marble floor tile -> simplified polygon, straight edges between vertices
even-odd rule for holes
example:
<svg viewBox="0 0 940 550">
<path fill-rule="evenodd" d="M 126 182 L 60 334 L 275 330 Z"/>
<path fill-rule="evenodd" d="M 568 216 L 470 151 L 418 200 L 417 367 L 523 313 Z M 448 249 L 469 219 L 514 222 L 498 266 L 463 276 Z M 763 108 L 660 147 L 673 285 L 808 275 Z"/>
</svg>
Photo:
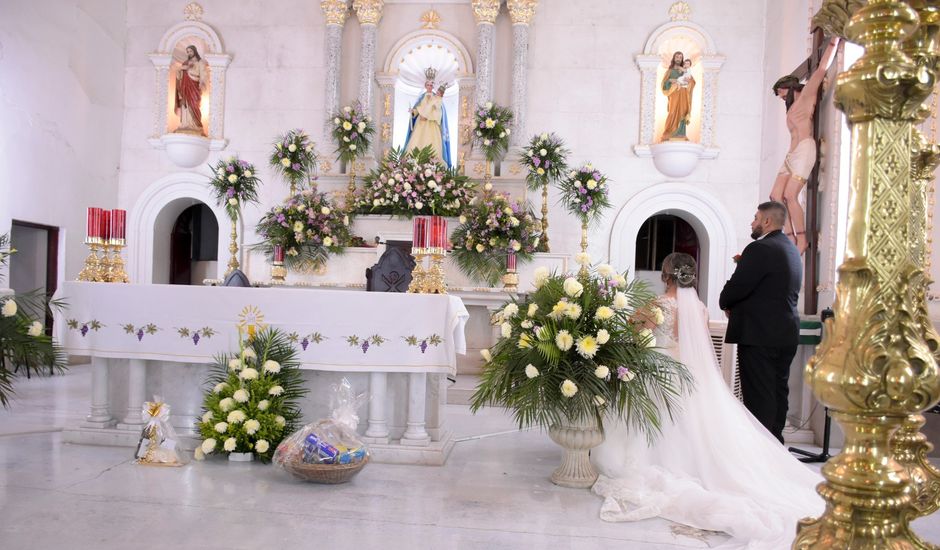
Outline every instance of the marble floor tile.
<svg viewBox="0 0 940 550">
<path fill-rule="evenodd" d="M 559 488 L 547 479 L 559 462 L 560 450 L 539 430 L 517 431 L 511 418 L 499 409 L 487 409 L 473 416 L 464 405 L 447 405 L 448 420 L 458 442 L 444 467 L 371 464 L 349 484 L 334 486 L 300 483 L 272 466 L 258 463 L 230 463 L 219 458 L 171 469 L 133 465 L 130 448 L 70 445 L 61 441 L 60 427 L 84 417 L 90 377 L 87 367 L 74 367 L 67 375 L 17 382 L 17 399 L 10 410 L 0 411 L 0 548 L 5 550 L 169 548 L 203 550 L 314 547 L 369 549 L 566 549 L 624 548 L 657 550 L 711 547 L 725 539 L 724 535 L 690 531 L 662 519 L 630 524 L 610 524 L 597 518 L 601 501 L 588 491 Z M 927 517 L 915 523 L 915 529 L 929 540 L 940 540 L 940 521 Z"/>
</svg>

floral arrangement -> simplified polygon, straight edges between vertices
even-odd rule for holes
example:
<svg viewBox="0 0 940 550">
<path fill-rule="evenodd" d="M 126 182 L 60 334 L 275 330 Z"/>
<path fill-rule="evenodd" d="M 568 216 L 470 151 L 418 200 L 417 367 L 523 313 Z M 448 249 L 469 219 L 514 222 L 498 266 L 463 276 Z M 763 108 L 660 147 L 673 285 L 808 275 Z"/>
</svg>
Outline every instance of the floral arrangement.
<svg viewBox="0 0 940 550">
<path fill-rule="evenodd" d="M 650 440 L 659 432 L 665 414 L 671 416 L 692 379 L 685 367 L 654 349 L 656 344 L 653 333 L 633 316 L 636 311 L 651 311 L 653 296 L 642 281 L 628 282 L 609 265 L 601 265 L 578 278 L 549 273 L 545 267 L 536 270 L 534 291 L 518 300 L 509 301 L 494 317 L 502 336 L 491 350 L 482 350 L 485 362 L 480 382 L 471 400 L 471 409 L 475 411 L 486 405 L 504 406 L 511 410 L 520 427 L 536 425 L 547 428 L 565 419 L 595 421 L 602 427 L 602 418 L 609 412 L 619 415 L 630 427 L 645 432 Z"/>
<path fill-rule="evenodd" d="M 284 261 L 288 268 L 315 267 L 322 265 L 330 255 L 342 253 L 350 238 L 349 226 L 350 220 L 349 215 L 334 208 L 325 193 L 319 193 L 312 189 L 305 189 L 288 198 L 283 205 L 275 207 L 265 214 L 257 224 L 256 232 L 264 238 L 264 242 L 258 246 L 266 256 L 272 257 L 275 245 L 281 246 L 285 253 Z"/>
<path fill-rule="evenodd" d="M 45 295 L 37 291 L 6 297 L 0 297 L 0 405 L 8 408 L 13 392 L 13 383 L 19 367 L 23 368 L 27 376 L 38 375 L 65 371 L 67 364 L 67 357 L 63 350 L 46 334 L 43 323 L 30 317 L 28 311 L 36 311 L 47 312 L 64 307 L 64 303 L 59 301 L 48 301 Z M 17 251 L 9 247 L 9 236 L 3 233 L 0 237 L 0 266 L 6 265 L 8 257 Z M 43 367 L 49 367 L 48 371 Z"/>
<path fill-rule="evenodd" d="M 299 129 L 293 129 L 277 139 L 274 144 L 274 148 L 269 159 L 270 166 L 277 172 L 281 174 L 292 184 L 311 181 L 318 159 L 314 143 L 304 131 Z"/>
<path fill-rule="evenodd" d="M 247 341 L 240 341 L 238 354 L 217 356 L 208 379 L 202 417 L 197 420 L 197 430 L 204 442 L 195 451 L 195 458 L 200 460 L 214 452 L 250 452 L 267 462 L 282 439 L 295 430 L 301 417 L 298 401 L 307 391 L 304 387 L 296 352 L 287 335 L 275 329 L 266 329 Z"/>
<path fill-rule="evenodd" d="M 460 174 L 458 168 L 449 168 L 433 159 L 434 155 L 431 146 L 406 153 L 403 149 L 396 149 L 389 152 L 377 168 L 364 178 L 362 188 L 358 191 L 355 203 L 355 212 L 365 214 L 383 214 L 407 217 L 422 215 L 456 216 L 466 207 L 474 193 L 475 186 L 468 177 Z"/>
<path fill-rule="evenodd" d="M 520 156 L 519 163 L 528 170 L 526 180 L 530 189 L 536 190 L 552 182 L 561 179 L 567 170 L 566 159 L 569 152 L 565 147 L 562 139 L 555 134 L 543 133 L 532 138 L 526 148 Z"/>
<path fill-rule="evenodd" d="M 361 105 L 357 103 L 355 107 L 349 106 L 344 107 L 341 111 L 333 116 L 333 127 L 331 134 L 337 146 L 336 152 L 340 161 L 349 163 L 364 155 L 369 150 L 371 137 L 376 133 L 371 117 L 364 113 Z"/>
<path fill-rule="evenodd" d="M 513 114 L 510 109 L 496 105 L 492 102 L 488 102 L 484 105 L 477 108 L 475 119 L 475 134 L 477 143 L 482 147 L 485 156 L 490 162 L 495 162 L 508 150 Z"/>
<path fill-rule="evenodd" d="M 240 160 L 236 155 L 225 160 L 220 159 L 213 169 L 214 176 L 210 181 L 219 205 L 224 206 L 230 218 L 234 221 L 238 219 L 239 212 L 242 204 L 250 202 L 258 202 L 258 188 L 260 181 L 256 176 L 254 166 L 246 161 Z"/>
<path fill-rule="evenodd" d="M 460 225 L 452 236 L 452 255 L 461 271 L 472 279 L 493 285 L 497 283 L 501 274 L 505 272 L 506 258 L 509 253 L 515 253 L 518 262 L 529 262 L 536 251 L 539 243 L 541 227 L 525 203 L 511 200 L 508 195 L 487 192 L 470 200 L 469 208 L 459 217 Z"/>
<path fill-rule="evenodd" d="M 608 194 L 607 178 L 590 164 L 586 164 L 580 168 L 569 172 L 568 177 L 562 181 L 560 187 L 562 194 L 562 200 L 569 211 L 580 219 L 583 225 L 597 220 L 603 210 L 611 206 Z"/>
</svg>

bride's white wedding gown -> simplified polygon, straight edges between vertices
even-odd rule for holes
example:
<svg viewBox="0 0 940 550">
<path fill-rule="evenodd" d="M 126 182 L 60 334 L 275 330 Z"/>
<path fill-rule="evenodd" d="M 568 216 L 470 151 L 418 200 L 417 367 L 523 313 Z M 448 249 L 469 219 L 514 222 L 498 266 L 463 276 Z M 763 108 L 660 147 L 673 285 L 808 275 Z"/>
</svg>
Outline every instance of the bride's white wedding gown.
<svg viewBox="0 0 940 550">
<path fill-rule="evenodd" d="M 678 289 L 676 300 L 665 296 L 659 299 L 666 320 L 656 331 L 657 345 L 687 366 L 695 381 L 694 392 L 684 398 L 673 424 L 666 417 L 661 435 L 649 446 L 644 434 L 628 431 L 622 422 L 607 424 L 605 442 L 592 452 L 592 460 L 602 474 L 592 490 L 605 499 L 600 514 L 605 521 L 637 521 L 657 516 L 696 528 L 726 532 L 732 539 L 720 548 L 775 549 L 791 548 L 798 518 L 821 515 L 825 504 L 813 489 L 823 479 L 797 460 L 759 423 L 733 395 L 721 376 L 707 328 L 708 313 L 693 289 Z"/>
</svg>

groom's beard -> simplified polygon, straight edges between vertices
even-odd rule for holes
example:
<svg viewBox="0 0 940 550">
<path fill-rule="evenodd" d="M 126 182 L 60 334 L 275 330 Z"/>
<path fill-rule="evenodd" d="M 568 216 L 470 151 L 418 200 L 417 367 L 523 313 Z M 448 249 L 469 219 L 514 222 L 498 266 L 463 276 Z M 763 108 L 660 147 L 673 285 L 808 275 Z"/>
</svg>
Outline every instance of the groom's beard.
<svg viewBox="0 0 940 550">
<path fill-rule="evenodd" d="M 763 236 L 763 229 L 762 227 L 758 227 L 757 229 L 752 230 L 751 236 L 752 240 L 756 240 Z"/>
</svg>

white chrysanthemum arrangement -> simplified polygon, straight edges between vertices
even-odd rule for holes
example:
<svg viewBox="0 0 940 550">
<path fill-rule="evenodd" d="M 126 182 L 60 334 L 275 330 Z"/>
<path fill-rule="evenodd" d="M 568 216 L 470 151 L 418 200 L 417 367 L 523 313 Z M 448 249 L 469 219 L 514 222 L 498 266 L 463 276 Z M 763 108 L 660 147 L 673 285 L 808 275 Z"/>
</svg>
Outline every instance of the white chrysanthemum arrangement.
<svg viewBox="0 0 940 550">
<path fill-rule="evenodd" d="M 502 336 L 490 350 L 483 350 L 484 365 L 480 383 L 470 403 L 473 411 L 490 404 L 511 409 L 520 427 L 535 425 L 547 428 L 566 419 L 579 420 L 594 419 L 600 427 L 602 417 L 609 411 L 623 418 L 628 424 L 652 437 L 658 432 L 664 417 L 671 415 L 691 378 L 683 365 L 656 351 L 654 336 L 636 313 L 651 311 L 654 297 L 641 280 L 626 281 L 626 277 L 606 264 L 577 277 L 550 273 L 544 268 L 536 269 L 535 290 L 506 305 L 494 318 Z M 585 257 L 580 259 L 590 265 L 590 260 Z"/>
<path fill-rule="evenodd" d="M 267 462 L 281 440 L 295 430 L 300 417 L 298 399 L 305 393 L 296 353 L 287 335 L 270 328 L 259 333 L 253 338 L 241 344 L 239 352 L 233 356 L 225 355 L 217 357 L 204 399 L 203 416 L 197 420 L 197 429 L 203 440 L 195 452 L 195 458 L 199 459 L 216 452 L 250 452 Z"/>
</svg>

